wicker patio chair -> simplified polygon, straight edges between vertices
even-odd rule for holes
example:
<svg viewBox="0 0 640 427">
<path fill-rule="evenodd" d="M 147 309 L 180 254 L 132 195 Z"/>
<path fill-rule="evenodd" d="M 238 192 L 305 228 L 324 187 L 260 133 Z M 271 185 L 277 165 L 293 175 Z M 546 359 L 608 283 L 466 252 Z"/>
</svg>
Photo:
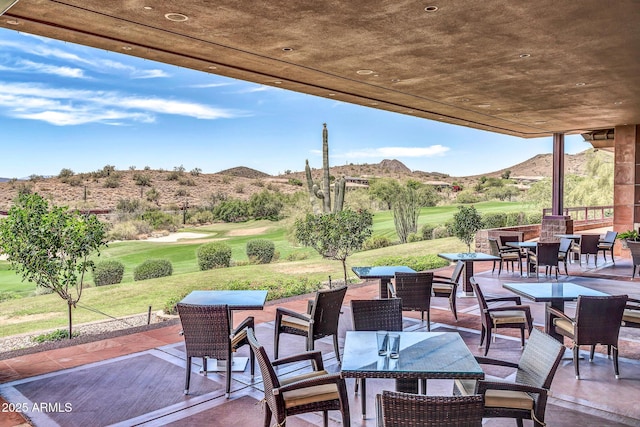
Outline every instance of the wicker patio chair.
<svg viewBox="0 0 640 427">
<path fill-rule="evenodd" d="M 623 315 L 622 322 L 621 326 L 626 327 L 640 328 L 640 300 L 633 298 L 628 298 L 626 306 Z"/>
<path fill-rule="evenodd" d="M 240 323 L 237 328 L 231 331 L 230 320 L 230 312 L 227 305 L 195 305 L 178 303 L 177 308 L 182 326 L 182 333 L 184 337 L 186 353 L 186 377 L 184 394 L 188 394 L 190 382 L 192 357 L 203 357 L 202 373 L 207 376 L 207 358 L 226 361 L 226 394 L 228 398 L 230 393 L 232 358 L 232 353 L 242 346 L 248 344 L 247 337 L 247 329 L 254 326 L 254 317 L 248 317 Z M 251 376 L 254 377 L 255 364 L 254 353 L 250 349 L 250 364 Z"/>
<path fill-rule="evenodd" d="M 554 330 L 558 333 L 569 338 L 572 342 L 574 367 L 576 379 L 579 379 L 579 345 L 590 345 L 590 361 L 593 360 L 596 344 L 607 345 L 608 355 L 613 347 L 613 360 L 615 377 L 619 379 L 618 348 L 618 342 L 619 332 L 628 296 L 626 295 L 600 297 L 592 296 L 579 296 L 576 305 L 575 318 L 571 318 L 561 311 L 547 305 L 547 313 L 558 317 L 553 319 Z"/>
<path fill-rule="evenodd" d="M 568 263 L 570 256 L 570 251 L 573 241 L 572 239 L 566 238 L 561 238 L 560 242 L 558 254 L 558 264 L 563 263 L 565 270 L 565 275 L 568 275 Z"/>
<path fill-rule="evenodd" d="M 480 394 L 484 396 L 484 418 L 515 418 L 519 427 L 523 426 L 522 419 L 531 419 L 536 427 L 543 427 L 548 393 L 556 371 L 564 353 L 564 347 L 560 342 L 548 335 L 534 328 L 531 334 L 518 363 L 477 356 L 477 360 L 479 364 L 509 367 L 516 369 L 515 382 L 507 382 L 502 380 L 494 381 L 490 379 L 478 380 L 455 380 L 454 387 L 454 395 L 460 395 Z"/>
<path fill-rule="evenodd" d="M 382 427 L 415 427 L 419 426 L 440 427 L 481 427 L 483 414 L 483 399 L 482 395 L 458 396 L 444 396 L 420 395 L 389 391 L 384 391 L 376 396 L 378 408 L 378 417 L 377 426 Z"/>
<path fill-rule="evenodd" d="M 393 283 L 388 284 L 389 294 L 394 298 L 398 298 L 402 300 L 402 311 L 421 311 L 421 320 L 424 321 L 424 313 L 427 312 L 427 328 L 430 332 L 430 304 L 432 295 L 433 279 L 434 275 L 430 272 L 420 272 L 416 273 L 396 273 Z"/>
<path fill-rule="evenodd" d="M 631 254 L 633 267 L 632 274 L 632 279 L 634 279 L 638 268 L 640 265 L 640 241 L 627 241 L 626 243 L 629 250 Z"/>
<path fill-rule="evenodd" d="M 514 248 L 507 245 L 508 242 L 517 242 L 521 241 L 521 239 L 519 235 L 502 235 L 498 236 L 498 242 L 500 250 L 505 251 L 521 251 L 517 248 Z"/>
<path fill-rule="evenodd" d="M 380 330 L 389 331 L 403 331 L 402 304 L 402 300 L 398 298 L 390 298 L 388 299 L 366 300 L 350 300 L 351 308 L 353 329 L 357 331 L 376 331 Z M 359 382 L 366 388 L 365 382 L 366 378 L 362 378 L 355 381 L 355 391 L 357 394 Z"/>
<path fill-rule="evenodd" d="M 272 416 L 275 418 L 276 426 L 286 427 L 286 417 L 293 415 L 311 412 L 323 412 L 324 426 L 328 426 L 328 410 L 339 410 L 342 415 L 342 425 L 350 427 L 350 413 L 345 381 L 339 374 L 329 374 L 324 368 L 321 351 L 311 351 L 270 361 L 264 348 L 256 339 L 253 329 L 248 329 L 247 336 L 250 346 L 255 354 L 262 374 L 264 390 L 264 427 L 269 427 Z M 286 377 L 278 377 L 275 372 L 275 368 L 289 363 L 300 362 L 306 360 L 311 361 L 313 370 L 299 375 Z"/>
<path fill-rule="evenodd" d="M 447 277 L 435 274 L 433 276 L 433 297 L 445 297 L 449 299 L 450 308 L 456 320 L 458 319 L 456 305 L 457 288 L 464 268 L 464 261 L 458 261 L 452 273 L 451 277 Z"/>
<path fill-rule="evenodd" d="M 338 321 L 347 287 L 343 286 L 339 288 L 317 291 L 315 298 L 309 306 L 311 313 L 300 313 L 279 306 L 276 311 L 274 338 L 274 357 L 278 359 L 279 349 L 279 340 L 280 334 L 285 333 L 306 337 L 306 351 L 313 350 L 315 340 L 328 336 L 333 336 L 336 359 L 340 362 L 340 357 L 338 341 Z"/>
<path fill-rule="evenodd" d="M 559 252 L 560 242 L 549 242 L 543 243 L 541 242 L 537 244 L 536 252 L 528 251 L 527 258 L 528 271 L 531 272 L 534 268 L 536 273 L 536 278 L 539 278 L 539 267 L 545 266 L 545 274 L 549 274 L 549 269 L 555 269 L 555 274 L 556 280 L 558 275 Z"/>
<path fill-rule="evenodd" d="M 514 263 L 518 263 L 517 264 L 519 268 L 520 274 L 522 274 L 522 267 L 521 263 L 522 257 L 520 250 L 516 248 L 511 248 L 511 250 L 501 250 L 497 240 L 493 238 L 488 238 L 491 254 L 500 258 L 500 261 L 493 261 L 492 275 L 493 273 L 497 262 L 499 262 L 499 269 L 498 274 L 500 276 L 503 264 L 506 265 L 507 272 L 509 270 L 509 265 L 511 265 L 511 271 L 515 273 Z"/>
<path fill-rule="evenodd" d="M 610 252 L 611 257 L 613 264 L 615 264 L 614 251 L 614 247 L 618 233 L 615 231 L 607 231 L 604 238 L 599 239 L 598 246 L 598 253 L 601 252 L 603 253 L 604 262 L 606 262 L 606 251 Z"/>
<path fill-rule="evenodd" d="M 497 332 L 497 328 L 520 328 L 522 348 L 525 346 L 525 329 L 527 329 L 530 335 L 533 328 L 533 323 L 529 305 L 521 305 L 521 298 L 516 296 L 493 298 L 485 298 L 480 287 L 474 278 L 470 278 L 470 283 L 478 301 L 482 325 L 480 341 L 481 348 L 486 337 L 486 341 L 484 355 L 487 356 L 491 342 L 492 332 Z M 516 305 L 489 307 L 487 303 L 502 302 L 509 301 Z"/>
<path fill-rule="evenodd" d="M 594 262 L 597 267 L 597 255 L 599 251 L 598 247 L 600 239 L 600 235 L 596 234 L 582 234 L 579 242 L 573 244 L 571 252 L 578 254 L 579 263 L 582 264 L 582 256 L 585 255 L 587 265 L 589 261 L 589 255 L 594 255 Z"/>
</svg>

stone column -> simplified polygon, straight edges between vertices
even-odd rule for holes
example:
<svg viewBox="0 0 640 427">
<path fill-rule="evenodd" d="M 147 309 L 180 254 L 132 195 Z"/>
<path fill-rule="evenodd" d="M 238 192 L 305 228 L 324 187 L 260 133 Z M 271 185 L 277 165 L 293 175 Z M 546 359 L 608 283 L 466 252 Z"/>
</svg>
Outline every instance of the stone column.
<svg viewBox="0 0 640 427">
<path fill-rule="evenodd" d="M 640 125 L 624 125 L 615 127 L 615 149 L 614 184 L 614 209 L 613 230 L 620 232 L 639 228 L 640 224 Z M 622 254 L 621 245 L 615 245 L 615 251 L 617 255 Z"/>
<path fill-rule="evenodd" d="M 573 234 L 573 221 L 570 216 L 554 215 L 551 215 L 543 217 L 539 241 L 542 242 L 558 242 L 561 240 L 555 235 L 562 234 Z"/>
</svg>

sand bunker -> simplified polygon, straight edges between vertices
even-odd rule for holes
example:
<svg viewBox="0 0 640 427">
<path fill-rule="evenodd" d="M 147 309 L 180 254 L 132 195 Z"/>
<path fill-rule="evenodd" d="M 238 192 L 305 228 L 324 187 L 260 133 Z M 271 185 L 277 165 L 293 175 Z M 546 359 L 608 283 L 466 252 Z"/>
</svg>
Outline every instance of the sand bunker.
<svg viewBox="0 0 640 427">
<path fill-rule="evenodd" d="M 189 239 L 197 239 L 207 237 L 211 235 L 207 234 L 188 232 L 181 232 L 179 233 L 171 233 L 167 236 L 157 237 L 148 238 L 147 241 L 156 242 L 177 242 L 178 240 Z"/>
</svg>

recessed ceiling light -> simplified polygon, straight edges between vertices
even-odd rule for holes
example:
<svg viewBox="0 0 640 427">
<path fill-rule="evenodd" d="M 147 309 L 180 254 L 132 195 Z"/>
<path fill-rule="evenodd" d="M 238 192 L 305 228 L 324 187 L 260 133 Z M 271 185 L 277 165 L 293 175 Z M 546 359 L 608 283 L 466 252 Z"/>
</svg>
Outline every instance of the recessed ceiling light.
<svg viewBox="0 0 640 427">
<path fill-rule="evenodd" d="M 528 53 L 523 53 L 518 56 L 521 58 L 528 58 L 532 55 Z"/>
<path fill-rule="evenodd" d="M 490 104 L 478 104 L 477 107 L 484 108 L 488 108 L 492 105 Z"/>
<path fill-rule="evenodd" d="M 371 102 L 370 105 L 376 106 L 379 104 L 376 102 Z"/>
<path fill-rule="evenodd" d="M 168 13 L 164 15 L 166 19 L 175 22 L 183 22 L 188 20 L 189 19 L 186 15 L 178 13 Z"/>
<path fill-rule="evenodd" d="M 330 97 L 334 97 L 335 95 L 335 93 L 329 93 L 328 96 Z"/>
<path fill-rule="evenodd" d="M 147 10 L 151 10 L 154 8 L 150 6 L 144 6 L 143 9 Z"/>
<path fill-rule="evenodd" d="M 616 101 L 615 103 L 614 101 L 614 105 L 620 105 L 624 102 L 620 101 Z"/>
<path fill-rule="evenodd" d="M 587 84 L 583 82 L 579 82 L 579 83 L 574 84 L 577 86 L 584 86 Z"/>
<path fill-rule="evenodd" d="M 273 82 L 273 83 L 277 85 L 283 84 L 281 83 L 283 82 L 278 80 Z"/>
<path fill-rule="evenodd" d="M 133 49 L 129 46 L 123 46 L 122 49 L 123 50 L 129 51 Z"/>
<path fill-rule="evenodd" d="M 468 102 L 471 100 L 468 98 L 462 98 L 461 97 L 460 102 Z"/>
<path fill-rule="evenodd" d="M 425 11 L 429 13 L 435 12 L 439 9 L 438 8 L 437 6 L 428 6 L 424 8 Z"/>
<path fill-rule="evenodd" d="M 363 70 L 357 70 L 356 73 L 360 75 L 369 75 L 374 73 L 374 71 L 366 69 L 361 69 Z"/>
<path fill-rule="evenodd" d="M 397 78 L 393 79 L 392 78 L 391 82 L 394 83 L 400 82 L 401 80 Z"/>
<path fill-rule="evenodd" d="M 214 65 L 211 65 L 206 68 L 213 70 L 214 70 L 218 68 L 218 67 Z"/>
<path fill-rule="evenodd" d="M 535 121 L 534 124 L 542 124 L 547 123 L 547 121 L 541 120 L 537 121 Z"/>
<path fill-rule="evenodd" d="M 285 47 L 281 49 L 283 50 L 281 51 L 290 52 L 294 50 L 294 49 L 290 47 Z"/>
</svg>

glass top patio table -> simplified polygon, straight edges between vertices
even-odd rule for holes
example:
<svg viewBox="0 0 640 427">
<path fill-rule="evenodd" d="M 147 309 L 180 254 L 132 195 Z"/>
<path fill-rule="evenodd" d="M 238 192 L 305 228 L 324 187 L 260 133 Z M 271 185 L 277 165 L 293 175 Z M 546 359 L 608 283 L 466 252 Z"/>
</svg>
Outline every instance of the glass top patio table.
<svg viewBox="0 0 640 427">
<path fill-rule="evenodd" d="M 407 273 L 415 273 L 415 270 L 406 266 L 375 266 L 371 267 L 352 267 L 352 270 L 357 277 L 361 279 L 380 279 L 379 290 L 379 298 L 389 298 L 387 286 L 390 280 L 394 278 L 396 272 Z"/>
<path fill-rule="evenodd" d="M 228 305 L 231 310 L 260 310 L 264 308 L 268 290 L 197 290 L 192 292 L 179 302 L 186 304 L 203 305 Z"/>
</svg>

